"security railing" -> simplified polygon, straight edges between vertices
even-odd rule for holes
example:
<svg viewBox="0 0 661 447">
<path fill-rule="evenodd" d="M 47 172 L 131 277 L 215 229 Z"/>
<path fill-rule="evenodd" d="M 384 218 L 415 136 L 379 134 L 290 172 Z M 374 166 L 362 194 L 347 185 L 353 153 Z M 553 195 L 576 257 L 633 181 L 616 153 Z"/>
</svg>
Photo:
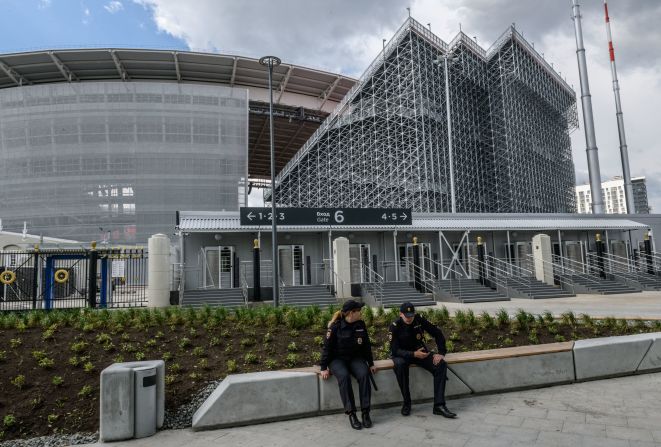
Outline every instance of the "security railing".
<svg viewBox="0 0 661 447">
<path fill-rule="evenodd" d="M 370 267 L 366 266 L 369 271 L 371 280 L 370 282 L 363 283 L 363 287 L 365 287 L 366 291 L 374 298 L 375 302 L 379 307 L 383 307 L 383 303 L 384 285 L 385 281 L 384 278 Z"/>
<path fill-rule="evenodd" d="M 465 289 L 462 284 L 462 279 L 468 279 L 466 275 L 458 271 L 453 269 L 448 265 L 444 265 L 440 262 L 429 258 L 423 258 L 434 270 L 434 266 L 439 272 L 443 272 L 435 282 L 434 287 L 434 292 L 433 292 L 435 300 L 439 300 L 436 298 L 442 296 L 444 291 L 448 292 L 452 296 L 461 300 Z M 451 278 L 447 279 L 441 279 L 446 271 Z"/>
</svg>

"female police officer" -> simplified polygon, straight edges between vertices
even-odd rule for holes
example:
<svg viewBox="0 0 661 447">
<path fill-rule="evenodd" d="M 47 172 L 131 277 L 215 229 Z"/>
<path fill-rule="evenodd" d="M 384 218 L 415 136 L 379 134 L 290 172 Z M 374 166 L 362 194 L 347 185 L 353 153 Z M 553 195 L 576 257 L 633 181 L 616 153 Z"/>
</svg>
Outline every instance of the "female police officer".
<svg viewBox="0 0 661 447">
<path fill-rule="evenodd" d="M 329 323 L 320 363 L 321 377 L 328 380 L 329 370 L 337 379 L 341 398 L 345 411 L 349 416 L 351 427 L 355 429 L 368 428 L 373 425 L 369 414 L 371 393 L 369 374 L 377 372 L 374 365 L 370 342 L 365 324 L 361 318 L 361 308 L 365 305 L 349 299 L 344 304 L 341 311 L 336 312 Z M 350 374 L 356 378 L 359 384 L 362 425 L 356 416 L 356 409 L 351 382 Z"/>
</svg>

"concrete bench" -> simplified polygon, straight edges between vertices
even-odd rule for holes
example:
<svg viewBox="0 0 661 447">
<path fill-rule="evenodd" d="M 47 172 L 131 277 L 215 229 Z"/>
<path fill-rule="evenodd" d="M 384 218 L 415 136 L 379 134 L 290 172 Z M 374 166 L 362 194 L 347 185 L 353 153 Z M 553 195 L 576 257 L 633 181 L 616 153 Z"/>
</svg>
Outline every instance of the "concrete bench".
<svg viewBox="0 0 661 447">
<path fill-rule="evenodd" d="M 616 374 L 631 374 L 661 370 L 661 333 L 630 336 L 507 348 L 471 352 L 453 353 L 447 355 L 448 370 L 447 397 L 547 386 Z M 336 379 L 323 380 L 319 375 L 319 366 L 280 371 L 243 374 L 228 376 L 196 412 L 193 418 L 193 430 L 244 425 L 342 411 Z M 401 403 L 401 396 L 391 360 L 375 361 L 378 373 L 374 375 L 379 390 L 372 393 L 372 405 L 376 407 Z M 421 368 L 413 367 L 410 372 L 410 388 L 413 401 L 431 400 L 433 396 L 432 376 Z M 619 355 L 624 346 L 629 346 L 634 353 L 629 361 L 628 353 L 622 353 L 626 368 L 616 370 L 607 362 L 599 362 L 599 356 Z M 358 386 L 354 379 L 354 393 L 358 392 Z"/>
<path fill-rule="evenodd" d="M 648 333 L 626 336 L 619 336 L 577 341 L 574 348 L 575 367 L 577 380 L 585 380 L 633 374 L 637 372 L 648 372 L 661 368 L 661 333 Z"/>
</svg>

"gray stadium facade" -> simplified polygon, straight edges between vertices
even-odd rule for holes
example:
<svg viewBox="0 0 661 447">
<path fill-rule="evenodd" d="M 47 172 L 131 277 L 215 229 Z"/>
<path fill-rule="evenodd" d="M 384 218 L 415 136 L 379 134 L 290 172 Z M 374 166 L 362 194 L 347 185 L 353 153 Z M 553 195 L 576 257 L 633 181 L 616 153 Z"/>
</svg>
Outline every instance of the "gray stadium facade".
<svg viewBox="0 0 661 447">
<path fill-rule="evenodd" d="M 268 137 L 268 72 L 256 60 L 237 56 L 150 50 L 98 49 L 49 51 L 0 55 L 0 218 L 5 229 L 19 231 L 27 221 L 28 232 L 83 241 L 106 240 L 111 243 L 145 242 L 150 235 L 158 232 L 173 234 L 176 210 L 232 211 L 246 204 L 250 178 L 258 181 L 269 178 Z M 277 166 L 280 170 L 297 151 L 355 82 L 350 78 L 284 63 L 274 73 Z"/>
<path fill-rule="evenodd" d="M 278 176 L 276 183 L 276 203 L 283 206 L 304 207 L 409 207 L 418 212 L 451 212 L 453 187 L 457 212 L 536 213 L 575 213 L 574 185 L 575 179 L 569 133 L 578 127 L 575 92 L 512 26 L 486 51 L 461 32 L 449 45 L 415 20 L 408 18 L 338 107 Z M 446 60 L 449 98 L 446 103 Z"/>
</svg>

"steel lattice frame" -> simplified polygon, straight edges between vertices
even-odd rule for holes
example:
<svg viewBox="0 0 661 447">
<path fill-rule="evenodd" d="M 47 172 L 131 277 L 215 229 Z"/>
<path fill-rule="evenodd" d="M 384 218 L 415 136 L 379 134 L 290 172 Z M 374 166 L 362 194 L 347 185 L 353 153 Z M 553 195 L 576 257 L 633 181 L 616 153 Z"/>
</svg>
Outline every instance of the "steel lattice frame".
<svg viewBox="0 0 661 447">
<path fill-rule="evenodd" d="M 451 208 L 449 174 L 449 154 L 443 58 L 450 55 L 449 70 L 450 110 L 457 212 L 575 212 L 574 174 L 569 133 L 578 126 L 575 93 L 512 27 L 486 52 L 462 32 L 448 45 L 413 19 L 408 19 L 337 108 L 276 178 L 276 202 L 282 206 L 307 207 L 410 207 L 419 212 L 449 212 Z"/>
</svg>

